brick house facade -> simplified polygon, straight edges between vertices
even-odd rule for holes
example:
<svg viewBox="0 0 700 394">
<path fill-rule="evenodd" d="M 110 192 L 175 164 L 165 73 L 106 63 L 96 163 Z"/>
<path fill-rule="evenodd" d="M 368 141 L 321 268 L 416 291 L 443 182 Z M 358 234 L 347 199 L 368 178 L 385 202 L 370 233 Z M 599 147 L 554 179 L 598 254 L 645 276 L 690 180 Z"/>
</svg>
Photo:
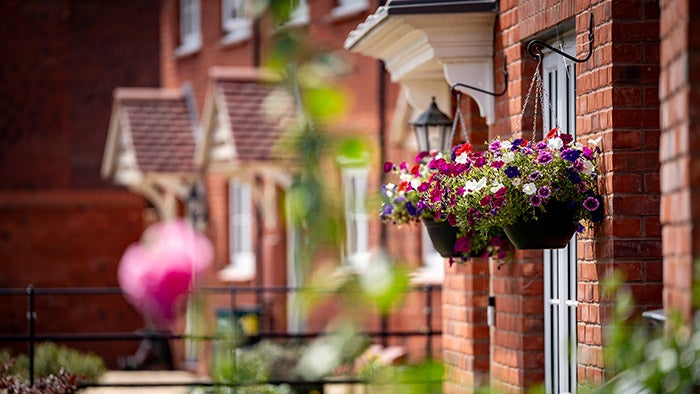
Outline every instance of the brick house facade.
<svg viewBox="0 0 700 394">
<path fill-rule="evenodd" d="M 260 69 L 269 58 L 274 31 L 267 16 L 251 22 L 250 29 L 238 34 L 228 30 L 222 22 L 222 10 L 227 2 L 218 0 L 199 1 L 201 44 L 192 51 L 187 50 L 181 35 L 181 1 L 163 0 L 160 7 L 161 83 L 163 89 L 177 89 L 186 83 L 191 84 L 202 126 L 196 160 L 205 173 L 208 215 L 207 232 L 214 244 L 215 258 L 213 271 L 205 283 L 212 286 L 233 285 L 240 289 L 250 286 L 293 286 L 301 284 L 291 282 L 293 266 L 290 261 L 294 246 L 284 206 L 293 173 L 275 164 L 273 154 L 261 149 L 260 144 L 272 144 L 271 137 L 278 131 L 268 128 L 260 112 L 258 101 L 271 91 Z M 347 8 L 334 0 L 308 1 L 308 14 L 304 21 L 284 28 L 295 29 L 306 37 L 310 46 L 330 51 L 342 57 L 349 69 L 335 82 L 346 95 L 348 108 L 341 118 L 334 121 L 327 131 L 332 136 L 361 135 L 371 142 L 373 151 L 381 151 L 377 135 L 386 134 L 387 154 L 395 161 L 413 154 L 403 141 L 391 144 L 389 135 L 398 97 L 398 87 L 385 81 L 383 66 L 373 59 L 342 51 L 343 42 L 350 31 L 378 6 L 378 2 L 349 1 L 360 5 Z M 240 307 L 262 307 L 262 323 L 267 331 L 295 331 L 287 296 L 271 295 L 261 298 L 240 296 Z M 389 330 L 421 330 L 425 328 L 423 311 L 424 295 L 410 295 L 399 315 L 389 321 Z M 420 255 L 420 229 L 397 231 L 388 228 L 390 242 L 403 242 L 395 249 L 404 251 L 399 258 L 418 272 L 423 265 Z M 252 204 L 246 206 L 252 223 L 247 230 L 253 250 L 236 253 L 237 231 L 232 218 L 240 213 L 232 202 L 233 196 L 252 195 Z M 305 328 L 312 331 L 323 329 L 337 307 L 330 303 L 319 308 L 305 323 Z M 368 197 L 378 190 L 381 174 L 380 157 L 373 157 L 366 177 Z M 421 336 L 415 340 L 395 337 L 390 344 L 403 346 L 411 355 L 418 357 L 425 353 L 425 340 Z M 380 246 L 381 225 L 378 220 L 370 220 L 368 226 L 369 249 Z M 229 297 L 210 297 L 206 313 L 208 319 L 228 305 Z M 440 297 L 438 292 L 432 299 L 431 309 L 435 317 L 432 330 L 440 330 Z M 340 167 L 333 164 L 324 169 L 330 180 L 336 186 L 342 176 Z M 367 319 L 365 329 L 372 331 L 380 331 L 380 320 L 373 316 Z M 441 354 L 440 338 L 432 340 L 432 354 Z M 403 133 L 406 125 L 402 125 L 393 135 Z M 261 123 L 256 130 L 250 123 Z M 417 286 L 427 283 L 419 278 Z"/>
<path fill-rule="evenodd" d="M 3 60 L 0 68 L 0 208 L 0 288 L 22 288 L 33 283 L 37 288 L 117 286 L 117 264 L 126 246 L 138 239 L 144 227 L 142 214 L 147 205 L 145 199 L 101 180 L 100 170 L 114 86 L 157 86 L 159 79 L 157 3 L 130 1 L 88 2 L 60 1 L 5 1 L 0 4 L 0 56 Z M 37 333 L 108 332 L 139 329 L 143 323 L 137 313 L 119 296 L 97 296 L 89 303 L 81 302 L 79 297 L 37 296 Z M 0 305 L 0 331 L 4 334 L 27 333 L 26 296 L 4 296 Z M 134 351 L 137 343 L 111 342 L 98 343 L 81 341 L 67 344 L 82 349 L 96 351 L 112 367 L 117 357 Z M 26 344 L 3 342 L 0 347 L 26 352 Z"/>
<path fill-rule="evenodd" d="M 572 55 L 582 59 L 588 52 L 589 16 L 593 15 L 594 37 L 591 58 L 579 64 L 567 63 L 567 74 L 575 73 L 573 107 L 576 137 L 581 140 L 601 138 L 603 153 L 601 160 L 601 189 L 605 196 L 606 216 L 602 224 L 578 237 L 573 260 L 573 298 L 565 304 L 573 318 L 569 333 L 577 342 L 569 362 L 568 377 L 558 378 L 567 371 L 555 363 L 563 356 L 551 352 L 552 313 L 565 301 L 547 296 L 552 282 L 549 252 L 519 252 L 514 262 L 498 266 L 475 258 L 466 265 L 446 268 L 443 298 L 443 356 L 448 369 L 445 392 L 469 392 L 482 383 L 500 392 L 525 392 L 529 387 L 544 382 L 549 392 L 575 390 L 577 383 L 589 382 L 600 386 L 607 378 L 602 352 L 612 299 L 603 292 L 602 282 L 613 269 L 623 273 L 636 301 L 637 312 L 664 307 L 667 312 L 680 309 L 689 322 L 693 309 L 692 288 L 694 281 L 695 234 L 693 157 L 697 147 L 694 141 L 693 59 L 696 42 L 697 6 L 688 1 L 499 1 L 493 27 L 493 86 L 488 86 L 489 73 L 482 74 L 488 90 L 498 92 L 505 87 L 499 72 L 506 57 L 509 76 L 506 94 L 494 99 L 494 121 L 488 124 L 488 136 L 509 135 L 516 128 L 537 61 L 526 51 L 528 42 L 537 38 L 563 50 L 573 33 Z M 462 15 L 463 20 L 475 19 L 466 2 L 451 1 L 434 8 L 427 2 L 393 1 L 370 17 L 351 39 L 350 50 L 386 60 L 393 78 L 409 87 L 419 75 L 406 70 L 414 59 L 406 55 L 403 66 L 391 69 L 393 56 L 402 50 L 381 41 L 382 34 L 391 34 L 386 26 L 412 26 L 434 49 L 433 59 L 440 59 L 441 34 L 460 31 L 445 15 Z M 491 328 L 486 325 L 488 295 L 495 299 L 495 323 Z M 440 63 L 447 81 L 455 84 L 451 58 Z M 522 130 L 526 138 L 532 128 L 532 114 L 525 113 Z M 444 24 L 424 22 L 439 13 Z M 404 15 L 412 13 L 422 18 L 420 23 Z M 464 104 L 467 113 L 477 110 L 473 104 Z M 544 68 L 552 53 L 544 51 Z M 438 95 L 444 84 L 431 92 Z"/>
</svg>

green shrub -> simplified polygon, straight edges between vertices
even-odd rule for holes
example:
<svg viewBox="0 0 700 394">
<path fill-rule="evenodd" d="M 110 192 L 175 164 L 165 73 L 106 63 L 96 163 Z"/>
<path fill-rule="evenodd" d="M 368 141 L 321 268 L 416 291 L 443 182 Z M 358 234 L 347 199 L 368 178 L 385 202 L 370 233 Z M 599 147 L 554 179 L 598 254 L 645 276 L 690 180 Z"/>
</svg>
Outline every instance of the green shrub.
<svg viewBox="0 0 700 394">
<path fill-rule="evenodd" d="M 96 382 L 99 378 L 106 370 L 103 360 L 98 356 L 92 353 L 87 353 L 48 342 L 38 344 L 35 348 L 34 369 L 34 374 L 36 378 L 45 377 L 52 375 L 58 376 L 62 369 L 71 374 L 79 377 L 79 380 L 83 382 Z M 23 354 L 14 357 L 14 362 L 11 368 L 8 372 L 13 374 L 22 376 L 24 379 L 28 379 L 28 357 Z M 11 359 L 12 355 L 6 350 L 0 350 L 0 362 Z"/>
</svg>

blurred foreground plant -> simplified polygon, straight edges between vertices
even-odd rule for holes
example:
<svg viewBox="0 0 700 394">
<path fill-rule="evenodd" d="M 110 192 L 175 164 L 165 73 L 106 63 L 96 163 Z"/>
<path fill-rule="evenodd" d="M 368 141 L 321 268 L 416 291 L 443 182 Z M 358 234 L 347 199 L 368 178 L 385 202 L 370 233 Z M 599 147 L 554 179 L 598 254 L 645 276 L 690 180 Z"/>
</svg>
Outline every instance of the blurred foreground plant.
<svg viewBox="0 0 700 394">
<path fill-rule="evenodd" d="M 667 316 L 665 328 L 654 328 L 633 315 L 634 300 L 629 290 L 623 286 L 620 275 L 611 278 L 606 285 L 610 294 L 614 294 L 613 322 L 609 329 L 608 335 L 609 341 L 604 350 L 605 365 L 613 378 L 598 391 L 602 393 L 618 393 L 627 392 L 650 393 L 691 393 L 696 391 L 700 384 L 700 313 L 696 313 L 692 323 L 683 323 L 680 314 L 674 312 Z"/>
</svg>

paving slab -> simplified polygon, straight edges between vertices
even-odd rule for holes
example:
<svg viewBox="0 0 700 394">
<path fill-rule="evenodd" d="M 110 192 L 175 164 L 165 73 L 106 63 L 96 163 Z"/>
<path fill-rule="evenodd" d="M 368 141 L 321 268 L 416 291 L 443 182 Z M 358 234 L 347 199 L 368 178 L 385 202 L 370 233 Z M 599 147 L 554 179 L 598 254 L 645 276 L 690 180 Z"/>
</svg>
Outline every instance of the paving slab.
<svg viewBox="0 0 700 394">
<path fill-rule="evenodd" d="M 106 384 L 129 383 L 127 384 L 144 383 L 180 383 L 201 382 L 206 380 L 190 372 L 184 371 L 107 371 L 100 380 L 100 383 Z M 83 394 L 185 394 L 189 394 L 190 388 L 186 386 L 152 387 L 92 387 L 79 391 Z"/>
</svg>

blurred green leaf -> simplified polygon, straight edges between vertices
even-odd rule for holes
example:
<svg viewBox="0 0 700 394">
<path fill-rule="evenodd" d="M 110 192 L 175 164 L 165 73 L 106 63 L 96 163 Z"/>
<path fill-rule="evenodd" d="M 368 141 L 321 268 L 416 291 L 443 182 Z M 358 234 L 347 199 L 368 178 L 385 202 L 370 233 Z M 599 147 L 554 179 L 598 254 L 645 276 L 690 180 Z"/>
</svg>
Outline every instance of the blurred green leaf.
<svg viewBox="0 0 700 394">
<path fill-rule="evenodd" d="M 342 115 L 346 108 L 345 105 L 347 99 L 343 93 L 337 89 L 329 87 L 316 87 L 307 90 L 304 97 L 305 101 L 305 107 L 311 117 L 322 122 L 327 122 L 336 117 Z"/>
</svg>

